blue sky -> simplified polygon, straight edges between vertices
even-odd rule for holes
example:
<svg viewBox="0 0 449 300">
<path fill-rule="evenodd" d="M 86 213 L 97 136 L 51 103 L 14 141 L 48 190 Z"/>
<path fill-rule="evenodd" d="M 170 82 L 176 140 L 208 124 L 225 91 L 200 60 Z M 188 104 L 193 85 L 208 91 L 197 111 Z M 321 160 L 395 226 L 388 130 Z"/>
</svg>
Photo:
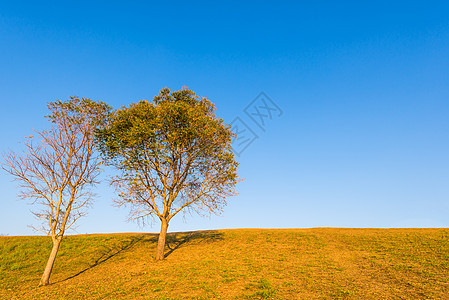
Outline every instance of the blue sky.
<svg viewBox="0 0 449 300">
<path fill-rule="evenodd" d="M 377 1 L 363 4 L 359 1 L 231 2 L 197 1 L 161 3 L 110 1 L 25 2 L 21 1 L 1 1 L 0 6 L 0 89 L 1 112 L 0 152 L 19 151 L 24 137 L 46 127 L 46 102 L 75 95 L 104 101 L 116 108 L 143 99 L 152 99 L 162 87 L 177 89 L 186 86 L 216 103 L 218 116 L 230 124 L 237 116 L 259 136 L 239 157 L 241 182 L 238 186 L 239 195 L 230 199 L 222 215 L 208 218 L 180 215 L 173 219 L 168 231 L 178 231 L 222 228 L 349 227 L 449 227 L 449 4 L 445 1 L 405 2 Z M 112 207 L 113 190 L 104 182 L 96 190 L 98 196 L 88 216 L 79 220 L 77 233 L 159 231 L 159 223 L 143 228 L 134 223 L 126 223 L 127 209 Z M 16 184 L 9 175 L 1 172 L 0 234 L 21 235 L 35 233 L 26 226 L 36 224 L 27 203 L 17 198 Z M 262 131 L 243 110 L 263 91 L 284 113 L 268 119 Z"/>
</svg>

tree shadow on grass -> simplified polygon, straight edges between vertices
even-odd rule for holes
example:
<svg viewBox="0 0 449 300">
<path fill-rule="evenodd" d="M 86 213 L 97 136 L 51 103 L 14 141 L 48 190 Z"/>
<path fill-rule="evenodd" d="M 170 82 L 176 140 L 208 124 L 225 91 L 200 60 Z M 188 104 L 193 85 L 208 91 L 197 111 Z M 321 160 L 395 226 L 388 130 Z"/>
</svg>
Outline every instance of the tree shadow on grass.
<svg viewBox="0 0 449 300">
<path fill-rule="evenodd" d="M 76 277 L 93 268 L 107 261 L 113 257 L 121 253 L 130 249 L 139 242 L 144 241 L 153 242 L 157 242 L 157 235 L 151 235 L 143 234 L 141 235 L 133 236 L 129 239 L 120 243 L 107 248 L 100 252 L 98 258 L 96 258 L 94 262 L 84 269 L 75 274 L 64 279 L 51 284 L 54 284 L 66 281 Z"/>
<path fill-rule="evenodd" d="M 167 234 L 166 241 L 166 246 L 168 250 L 163 257 L 166 258 L 175 251 L 181 247 L 189 243 L 208 243 L 223 240 L 223 234 L 217 231 L 210 230 L 208 231 L 203 231 L 183 232 L 173 233 Z"/>
<path fill-rule="evenodd" d="M 62 280 L 52 283 L 53 284 L 61 283 L 74 278 L 120 254 L 130 249 L 139 242 L 146 243 L 157 244 L 159 234 L 142 234 L 140 235 L 133 236 L 129 239 L 108 247 L 99 252 L 99 254 L 95 261 L 87 267 L 73 275 L 70 276 Z M 188 244 L 208 243 L 221 240 L 223 239 L 223 234 L 216 231 L 201 231 L 168 233 L 166 239 L 166 246 L 168 249 L 164 257 L 166 258 L 176 250 Z"/>
</svg>

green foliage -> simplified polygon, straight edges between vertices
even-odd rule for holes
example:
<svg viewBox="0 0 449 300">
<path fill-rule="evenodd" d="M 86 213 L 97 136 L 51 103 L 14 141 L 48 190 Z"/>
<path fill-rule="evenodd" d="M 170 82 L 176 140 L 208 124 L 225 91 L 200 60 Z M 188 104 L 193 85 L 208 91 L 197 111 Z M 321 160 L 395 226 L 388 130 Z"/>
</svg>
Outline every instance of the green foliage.
<svg viewBox="0 0 449 300">
<path fill-rule="evenodd" d="M 210 212 L 220 211 L 225 202 L 226 197 L 235 194 L 234 187 L 238 180 L 237 171 L 237 163 L 232 152 L 231 143 L 233 135 L 229 125 L 224 124 L 222 120 L 216 117 L 214 104 L 206 98 L 198 96 L 192 91 L 187 89 L 172 92 L 166 87 L 150 102 L 143 100 L 114 111 L 109 121 L 97 134 L 100 149 L 106 162 L 122 172 L 115 178 L 114 182 L 123 200 L 118 204 L 131 204 L 133 216 L 137 218 L 152 215 L 168 220 L 184 208 L 194 206 L 195 212 L 204 209 Z"/>
</svg>

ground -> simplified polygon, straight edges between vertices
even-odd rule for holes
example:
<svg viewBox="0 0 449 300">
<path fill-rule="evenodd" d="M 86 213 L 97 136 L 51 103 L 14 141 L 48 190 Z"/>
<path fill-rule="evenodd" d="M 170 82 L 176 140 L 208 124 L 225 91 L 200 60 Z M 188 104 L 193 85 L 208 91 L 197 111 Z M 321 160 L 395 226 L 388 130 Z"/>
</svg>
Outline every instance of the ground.
<svg viewBox="0 0 449 300">
<path fill-rule="evenodd" d="M 133 299 L 137 298 L 152 299 L 449 299 L 449 229 L 367 229 L 315 228 L 311 229 L 244 229 L 190 232 L 169 234 L 165 261 L 154 261 L 154 256 L 157 239 L 156 234 L 133 234 L 77 235 L 68 236 L 63 240 L 50 281 L 51 286 L 37 287 L 51 248 L 51 240 L 47 237 L 0 237 L 0 299 Z"/>
</svg>

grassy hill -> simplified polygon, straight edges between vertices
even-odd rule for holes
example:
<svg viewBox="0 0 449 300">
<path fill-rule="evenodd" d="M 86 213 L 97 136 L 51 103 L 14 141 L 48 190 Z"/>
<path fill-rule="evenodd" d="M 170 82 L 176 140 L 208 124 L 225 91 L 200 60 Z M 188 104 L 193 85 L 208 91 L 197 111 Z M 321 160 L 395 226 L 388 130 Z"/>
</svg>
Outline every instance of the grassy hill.
<svg viewBox="0 0 449 300">
<path fill-rule="evenodd" d="M 51 246 L 49 237 L 0 237 L 0 299 L 84 299 L 122 298 L 175 299 L 423 299 L 449 299 L 449 229 L 361 229 L 316 228 L 312 229 L 250 229 L 207 231 L 169 234 L 169 247 L 164 261 L 157 262 L 153 260 L 157 235 L 151 234 L 129 234 L 83 235 L 67 236 L 63 242 L 58 255 L 51 279 L 52 285 L 45 287 L 37 287 Z"/>
</svg>

